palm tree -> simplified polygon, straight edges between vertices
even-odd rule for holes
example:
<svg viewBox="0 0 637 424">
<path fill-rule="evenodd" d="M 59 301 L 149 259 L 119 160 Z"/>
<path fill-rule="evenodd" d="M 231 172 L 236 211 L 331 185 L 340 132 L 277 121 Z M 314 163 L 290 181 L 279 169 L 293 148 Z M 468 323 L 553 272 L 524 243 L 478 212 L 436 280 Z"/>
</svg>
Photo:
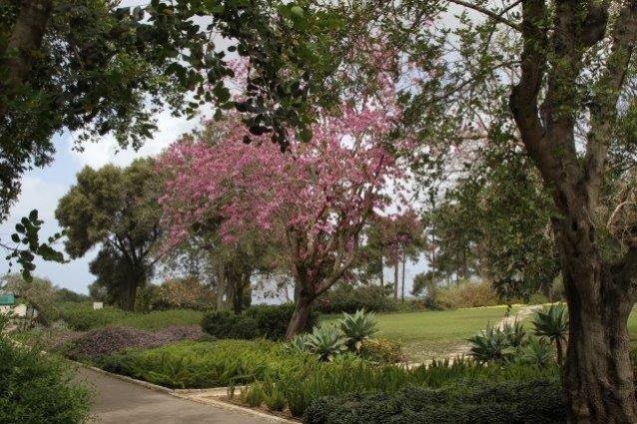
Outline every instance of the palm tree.
<svg viewBox="0 0 637 424">
<path fill-rule="evenodd" d="M 551 342 L 555 343 L 557 350 L 557 361 L 561 366 L 563 361 L 563 344 L 567 342 L 568 326 L 568 318 L 566 308 L 564 304 L 554 304 L 549 307 L 537 312 L 533 322 L 535 329 L 535 335 L 548 338 Z"/>
</svg>

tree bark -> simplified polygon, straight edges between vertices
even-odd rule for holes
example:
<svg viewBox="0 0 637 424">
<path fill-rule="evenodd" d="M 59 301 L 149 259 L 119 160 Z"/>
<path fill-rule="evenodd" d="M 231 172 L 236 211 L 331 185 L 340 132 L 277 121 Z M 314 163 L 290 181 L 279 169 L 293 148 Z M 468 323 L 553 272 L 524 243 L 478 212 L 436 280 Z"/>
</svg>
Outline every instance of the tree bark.
<svg viewBox="0 0 637 424">
<path fill-rule="evenodd" d="M 394 268 L 394 300 L 397 300 L 398 298 L 399 277 L 399 260 L 397 260 L 395 265 Z"/>
<path fill-rule="evenodd" d="M 401 288 L 401 302 L 403 302 L 404 304 L 405 296 L 405 277 L 406 259 L 405 254 L 403 254 L 402 263 L 402 269 Z"/>
<path fill-rule="evenodd" d="M 309 316 L 311 311 L 311 306 L 313 299 L 304 292 L 300 291 L 294 312 L 290 321 L 286 332 L 285 339 L 287 341 L 291 340 L 295 336 L 306 330 L 308 323 Z"/>
<path fill-rule="evenodd" d="M 627 328 L 627 320 L 633 305 L 631 300 L 614 288 L 614 283 L 602 264 L 585 255 L 581 259 L 567 258 L 565 277 L 566 294 L 569 305 L 569 335 L 563 379 L 565 395 L 570 405 L 570 422 L 583 423 L 637 423 L 637 407 L 633 377 L 633 371 L 629 347 L 630 340 Z M 588 267 L 582 266 L 581 261 L 589 262 L 594 265 Z M 601 270 L 601 272 L 588 272 L 592 270 Z M 585 290 L 589 287 L 599 289 Z M 581 284 L 585 280 L 587 284 Z"/>
<path fill-rule="evenodd" d="M 130 283 L 121 288 L 119 303 L 121 309 L 132 312 L 135 310 L 135 304 L 138 286 L 137 282 L 130 282 Z"/>
</svg>

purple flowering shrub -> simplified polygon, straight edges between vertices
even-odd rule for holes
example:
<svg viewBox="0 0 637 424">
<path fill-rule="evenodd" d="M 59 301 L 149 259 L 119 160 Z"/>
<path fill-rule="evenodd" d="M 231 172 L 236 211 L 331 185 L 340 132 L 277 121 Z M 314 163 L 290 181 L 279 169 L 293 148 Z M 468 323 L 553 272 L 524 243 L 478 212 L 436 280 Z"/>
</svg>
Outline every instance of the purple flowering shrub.
<svg viewBox="0 0 637 424">
<path fill-rule="evenodd" d="M 156 331 L 149 331 L 125 327 L 107 327 L 90 331 L 70 342 L 63 350 L 66 356 L 71 359 L 91 362 L 95 363 L 104 357 L 131 348 L 150 348 L 163 346 L 172 343 L 185 340 L 196 340 L 206 337 L 199 326 L 172 326 Z"/>
</svg>

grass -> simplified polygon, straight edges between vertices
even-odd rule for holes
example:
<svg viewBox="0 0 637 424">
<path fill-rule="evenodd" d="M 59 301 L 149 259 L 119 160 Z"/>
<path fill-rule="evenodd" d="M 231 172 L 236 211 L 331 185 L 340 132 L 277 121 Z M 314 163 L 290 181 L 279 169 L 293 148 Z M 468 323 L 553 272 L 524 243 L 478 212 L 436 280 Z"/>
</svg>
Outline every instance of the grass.
<svg viewBox="0 0 637 424">
<path fill-rule="evenodd" d="M 181 325 L 200 325 L 205 312 L 185 309 L 177 310 L 155 311 L 154 312 L 139 314 L 141 313 L 129 314 L 116 322 L 118 325 L 152 331 L 162 329 L 170 326 Z"/>
<path fill-rule="evenodd" d="M 465 339 L 474 335 L 489 324 L 495 324 L 505 317 L 506 306 L 491 306 L 493 307 L 470 308 L 442 311 L 435 311 L 383 314 L 376 314 L 379 330 L 378 337 L 383 337 L 401 343 L 410 361 L 421 362 L 435 358 L 439 358 L 447 355 L 459 347 L 465 344 Z M 339 318 L 334 316 L 323 320 L 323 322 L 332 322 Z M 512 313 L 516 313 L 519 307 L 513 306 Z"/>
<path fill-rule="evenodd" d="M 98 310 L 93 310 L 92 305 L 84 303 L 80 304 L 64 303 L 59 305 L 59 316 L 55 319 L 63 319 L 72 328 L 81 331 L 85 331 L 93 329 L 100 328 L 110 325 L 115 325 L 153 331 L 176 325 L 200 325 L 205 312 L 185 309 L 180 309 L 161 311 L 155 311 L 148 313 L 137 313 L 127 312 L 114 307 L 108 307 Z"/>
</svg>

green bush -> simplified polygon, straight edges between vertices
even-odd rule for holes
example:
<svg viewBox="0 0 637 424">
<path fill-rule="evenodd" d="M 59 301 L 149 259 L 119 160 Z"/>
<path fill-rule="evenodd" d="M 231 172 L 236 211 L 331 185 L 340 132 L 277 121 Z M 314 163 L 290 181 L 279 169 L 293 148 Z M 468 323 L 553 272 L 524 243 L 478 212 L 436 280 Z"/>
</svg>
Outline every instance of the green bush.
<svg viewBox="0 0 637 424">
<path fill-rule="evenodd" d="M 426 368 L 422 367 L 408 370 L 394 365 L 369 363 L 352 355 L 337 356 L 333 362 L 309 362 L 300 367 L 295 365 L 275 376 L 271 375 L 259 389 L 265 391 L 265 398 L 275 396 L 283 397 L 292 414 L 297 417 L 302 416 L 309 404 L 320 397 L 378 391 L 394 393 L 406 386 L 417 386 L 433 388 L 440 388 L 471 383 L 472 385 L 481 386 L 487 383 L 507 382 L 514 381 L 522 382 L 535 379 L 559 380 L 559 369 L 555 365 L 545 368 L 540 368 L 517 364 L 508 364 L 501 366 L 485 367 L 473 361 L 437 362 Z"/>
<path fill-rule="evenodd" d="M 466 281 L 450 287 L 440 288 L 437 291 L 436 301 L 442 308 L 447 309 L 466 308 L 488 306 L 494 306 L 501 303 L 495 290 L 490 282 L 484 281 L 478 283 Z"/>
<path fill-rule="evenodd" d="M 73 372 L 68 368 L 68 364 L 49 356 L 41 355 L 39 347 L 18 347 L 5 337 L 0 334 L 0 423 L 59 424 L 69 424 L 82 423 L 88 421 L 91 401 L 88 390 L 72 382 Z"/>
<path fill-rule="evenodd" d="M 66 303 L 58 308 L 60 314 L 55 318 L 64 320 L 71 329 L 78 331 L 87 331 L 112 325 L 116 325 L 147 330 L 157 330 L 176 325 L 199 325 L 204 315 L 201 311 L 182 309 L 177 309 L 162 311 L 155 311 L 148 313 L 136 313 L 128 312 L 112 307 L 107 307 L 94 311 L 91 303 Z"/>
<path fill-rule="evenodd" d="M 110 356 L 103 361 L 102 365 L 105 370 L 141 379 L 152 383 L 174 388 L 204 388 L 234 386 L 270 378 L 276 380 L 285 372 L 297 370 L 316 362 L 316 358 L 306 355 L 289 353 L 283 345 L 264 340 L 253 341 L 241 340 L 220 340 L 213 342 L 182 342 L 154 349 L 134 349 Z"/>
<path fill-rule="evenodd" d="M 558 380 L 542 380 L 538 379 L 527 382 L 509 382 L 502 384 L 458 385 L 440 390 L 412 387 L 406 387 L 392 395 L 380 393 L 362 394 L 351 394 L 346 396 L 325 398 L 314 401 L 307 409 L 304 422 L 310 424 L 403 423 L 407 424 L 416 423 L 473 423 L 506 424 L 565 423 L 567 407 L 563 398 Z"/>
<path fill-rule="evenodd" d="M 327 314 L 354 313 L 358 310 L 364 309 L 369 312 L 395 312 L 399 310 L 399 304 L 390 296 L 392 292 L 391 287 L 371 286 L 354 287 L 352 284 L 340 284 L 317 299 L 315 309 L 321 313 Z"/>
<path fill-rule="evenodd" d="M 374 339 L 368 339 L 363 341 L 360 351 L 360 356 L 364 359 L 377 362 L 392 363 L 397 363 L 402 361 L 405 359 L 400 343 L 388 339 L 380 338 L 376 338 Z"/>
<path fill-rule="evenodd" d="M 285 304 L 281 305 L 260 305 L 251 307 L 245 311 L 245 315 L 254 319 L 257 323 L 259 335 L 271 340 L 283 340 L 285 336 L 287 328 L 295 309 L 295 304 Z M 312 311 L 309 316 L 307 325 L 305 330 L 310 330 L 318 323 L 318 312 Z"/>
<path fill-rule="evenodd" d="M 88 303 L 65 303 L 58 308 L 59 314 L 58 318 L 64 320 L 71 329 L 78 331 L 87 331 L 98 328 L 107 326 L 122 320 L 132 313 L 111 307 L 107 307 L 99 310 L 93 310 L 92 304 Z"/>
<path fill-rule="evenodd" d="M 236 315 L 228 311 L 214 311 L 206 314 L 201 323 L 202 330 L 213 337 L 220 339 L 238 339 L 247 340 L 259 337 L 259 329 L 256 320 L 246 315 Z"/>
<path fill-rule="evenodd" d="M 180 309 L 182 308 L 206 311 L 212 309 L 216 303 L 216 295 L 213 290 L 201 283 L 196 277 L 189 276 L 187 277 L 170 279 L 163 281 L 161 285 L 156 287 L 150 301 L 150 305 L 153 310 Z"/>
</svg>

